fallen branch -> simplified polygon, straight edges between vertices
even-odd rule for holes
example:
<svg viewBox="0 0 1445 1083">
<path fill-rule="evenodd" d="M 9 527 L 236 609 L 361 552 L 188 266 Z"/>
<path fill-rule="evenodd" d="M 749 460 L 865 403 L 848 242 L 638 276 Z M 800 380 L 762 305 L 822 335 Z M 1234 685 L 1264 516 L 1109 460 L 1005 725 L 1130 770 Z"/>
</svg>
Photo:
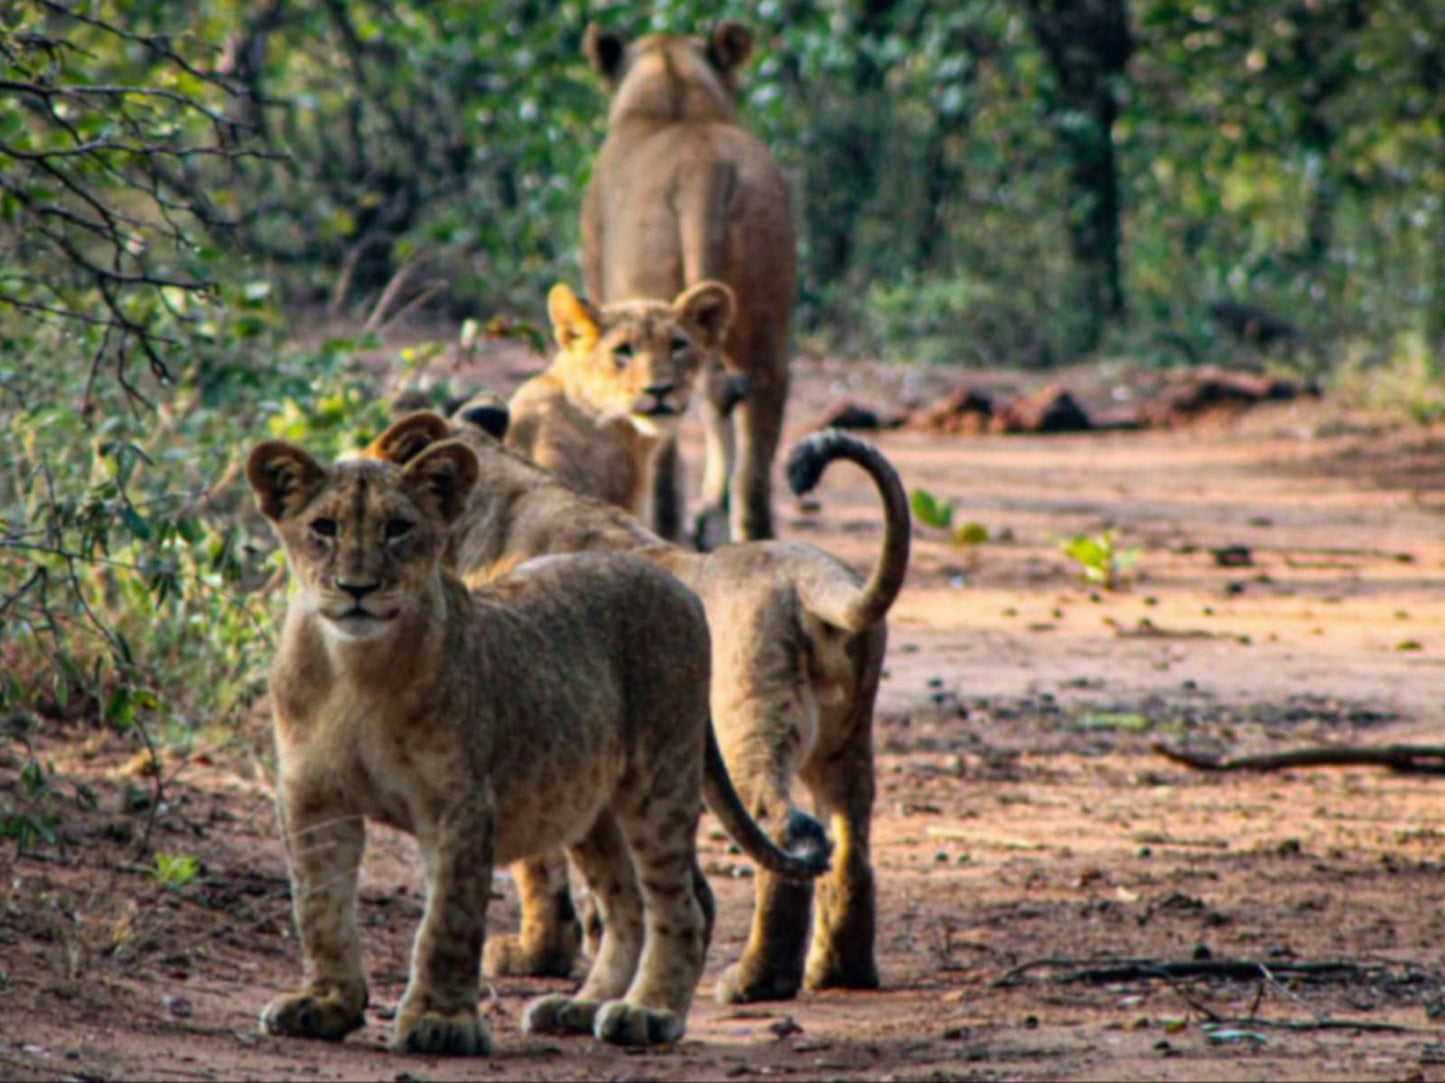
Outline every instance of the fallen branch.
<svg viewBox="0 0 1445 1083">
<path fill-rule="evenodd" d="M 1104 984 L 1159 978 L 1205 977 L 1238 980 L 1261 980 L 1275 973 L 1317 980 L 1355 979 L 1363 976 L 1367 969 L 1351 962 L 1271 963 L 1268 967 L 1256 961 L 1223 959 L 1177 960 L 1130 959 L 1117 960 L 1104 965 L 1089 965 L 1086 960 L 1063 958 L 1042 958 L 1024 963 L 1007 971 L 992 983 L 994 987 L 1008 987 L 1022 983 L 1023 976 L 1030 971 L 1047 968 L 1066 971 L 1047 980 L 1061 984 L 1083 983 Z"/>
<path fill-rule="evenodd" d="M 1401 773 L 1445 775 L 1445 746 L 1395 744 L 1379 746 L 1321 746 L 1293 749 L 1281 752 L 1241 756 L 1219 756 L 1173 748 L 1161 742 L 1152 744 L 1153 751 L 1173 761 L 1198 770 L 1213 771 L 1255 770 L 1268 771 L 1302 767 L 1329 766 L 1382 766 Z"/>
<path fill-rule="evenodd" d="M 1244 1028 L 1267 1028 L 1297 1031 L 1330 1030 L 1354 1030 L 1387 1033 L 1414 1033 L 1422 1029 L 1399 1024 L 1394 1024 L 1368 1020 L 1323 1017 L 1311 1020 L 1290 1020 L 1252 1016 L 1248 1017 L 1224 1017 L 1210 1020 L 1217 1025 Z"/>
</svg>

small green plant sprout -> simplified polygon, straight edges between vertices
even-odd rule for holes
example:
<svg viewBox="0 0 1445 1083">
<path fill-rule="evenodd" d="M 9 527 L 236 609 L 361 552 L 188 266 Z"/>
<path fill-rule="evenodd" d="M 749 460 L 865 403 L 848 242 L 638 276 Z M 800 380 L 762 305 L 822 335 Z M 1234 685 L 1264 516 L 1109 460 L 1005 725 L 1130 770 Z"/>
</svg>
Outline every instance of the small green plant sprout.
<svg viewBox="0 0 1445 1083">
<path fill-rule="evenodd" d="M 155 858 L 155 866 L 149 873 L 153 881 L 159 885 L 178 892 L 185 888 L 196 876 L 200 869 L 198 860 L 194 856 L 163 853 L 156 853 Z"/>
<path fill-rule="evenodd" d="M 1137 562 L 1142 553 L 1141 547 L 1117 548 L 1113 530 L 1106 530 L 1094 535 L 1080 534 L 1059 542 L 1060 551 L 1076 563 L 1085 582 L 1111 590 L 1116 589 L 1121 575 Z"/>
<path fill-rule="evenodd" d="M 924 488 L 915 488 L 910 495 L 910 506 L 916 524 L 945 533 L 952 548 L 971 551 L 989 540 L 988 530 L 980 524 L 972 521 L 955 526 L 953 522 L 955 507 L 953 501 L 935 496 Z"/>
</svg>

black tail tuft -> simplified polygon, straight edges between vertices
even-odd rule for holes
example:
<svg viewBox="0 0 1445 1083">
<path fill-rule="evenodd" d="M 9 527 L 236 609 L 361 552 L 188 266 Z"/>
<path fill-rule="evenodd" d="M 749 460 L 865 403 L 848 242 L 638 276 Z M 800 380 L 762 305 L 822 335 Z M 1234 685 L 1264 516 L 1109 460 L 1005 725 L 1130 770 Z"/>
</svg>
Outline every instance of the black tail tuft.
<svg viewBox="0 0 1445 1083">
<path fill-rule="evenodd" d="M 795 495 L 804 495 L 815 487 L 828 463 L 838 456 L 841 446 L 846 445 L 852 438 L 847 434 L 835 429 L 829 429 L 822 432 L 811 434 L 793 447 L 787 461 L 786 470 L 789 485 Z"/>
<path fill-rule="evenodd" d="M 509 412 L 505 404 L 494 404 L 488 403 L 463 407 L 458 417 L 464 422 L 499 440 L 504 439 L 510 421 Z"/>
<path fill-rule="evenodd" d="M 832 847 L 821 824 L 813 817 L 795 808 L 791 808 L 788 813 L 782 848 L 792 856 L 806 863 L 810 872 L 821 873 L 828 868 Z"/>
</svg>

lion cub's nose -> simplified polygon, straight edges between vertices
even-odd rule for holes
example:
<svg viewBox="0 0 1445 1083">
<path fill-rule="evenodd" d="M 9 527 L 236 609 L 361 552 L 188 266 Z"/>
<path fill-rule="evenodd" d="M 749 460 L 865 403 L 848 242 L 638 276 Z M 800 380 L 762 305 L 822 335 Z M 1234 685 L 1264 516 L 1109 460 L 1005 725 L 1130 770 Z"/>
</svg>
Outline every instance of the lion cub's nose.
<svg viewBox="0 0 1445 1083">
<path fill-rule="evenodd" d="M 380 583 L 347 583 L 338 581 L 336 585 L 339 589 L 351 595 L 358 603 L 368 594 L 375 592 L 379 587 Z"/>
<path fill-rule="evenodd" d="M 650 385 L 644 388 L 644 392 L 654 397 L 660 399 L 671 393 L 676 385 L 672 382 L 664 382 Z"/>
</svg>

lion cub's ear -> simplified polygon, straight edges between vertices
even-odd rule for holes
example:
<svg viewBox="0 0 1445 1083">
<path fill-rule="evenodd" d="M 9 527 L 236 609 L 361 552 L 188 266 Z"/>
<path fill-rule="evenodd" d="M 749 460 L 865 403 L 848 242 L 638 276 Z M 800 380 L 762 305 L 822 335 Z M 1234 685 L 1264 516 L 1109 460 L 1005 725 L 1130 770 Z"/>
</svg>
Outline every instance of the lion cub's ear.
<svg viewBox="0 0 1445 1083">
<path fill-rule="evenodd" d="M 730 288 L 723 283 L 709 280 L 697 284 L 680 294 L 672 303 L 673 310 L 680 319 L 698 331 L 702 337 L 702 345 L 709 349 L 714 349 L 720 346 L 732 321 L 735 308 L 735 298 Z"/>
<path fill-rule="evenodd" d="M 746 61 L 751 52 L 753 40 L 751 33 L 745 25 L 732 20 L 726 20 L 717 24 L 710 35 L 707 51 L 708 59 L 720 72 L 729 73 Z"/>
<path fill-rule="evenodd" d="M 560 347 L 567 352 L 584 352 L 590 350 L 601 336 L 600 318 L 596 309 L 586 300 L 577 296 L 566 283 L 559 283 L 551 289 L 548 298 L 548 309 L 555 336 Z"/>
<path fill-rule="evenodd" d="M 421 506 L 449 525 L 462 511 L 479 475 L 479 464 L 473 451 L 459 440 L 448 440 L 429 447 L 403 469 L 403 482 Z"/>
<path fill-rule="evenodd" d="M 450 427 L 444 418 L 432 411 L 417 411 L 407 415 L 395 422 L 385 430 L 362 451 L 362 457 L 403 465 L 411 461 L 428 446 L 446 439 L 450 436 Z"/>
<path fill-rule="evenodd" d="M 303 508 L 323 483 L 326 476 L 325 469 L 301 449 L 282 441 L 271 440 L 258 445 L 249 456 L 246 469 L 248 481 L 255 495 L 259 510 L 270 520 L 277 521 Z"/>
<path fill-rule="evenodd" d="M 593 23 L 586 28 L 583 43 L 583 52 L 593 67 L 610 87 L 617 83 L 627 47 L 626 37 L 616 32 L 604 30 Z"/>
</svg>

